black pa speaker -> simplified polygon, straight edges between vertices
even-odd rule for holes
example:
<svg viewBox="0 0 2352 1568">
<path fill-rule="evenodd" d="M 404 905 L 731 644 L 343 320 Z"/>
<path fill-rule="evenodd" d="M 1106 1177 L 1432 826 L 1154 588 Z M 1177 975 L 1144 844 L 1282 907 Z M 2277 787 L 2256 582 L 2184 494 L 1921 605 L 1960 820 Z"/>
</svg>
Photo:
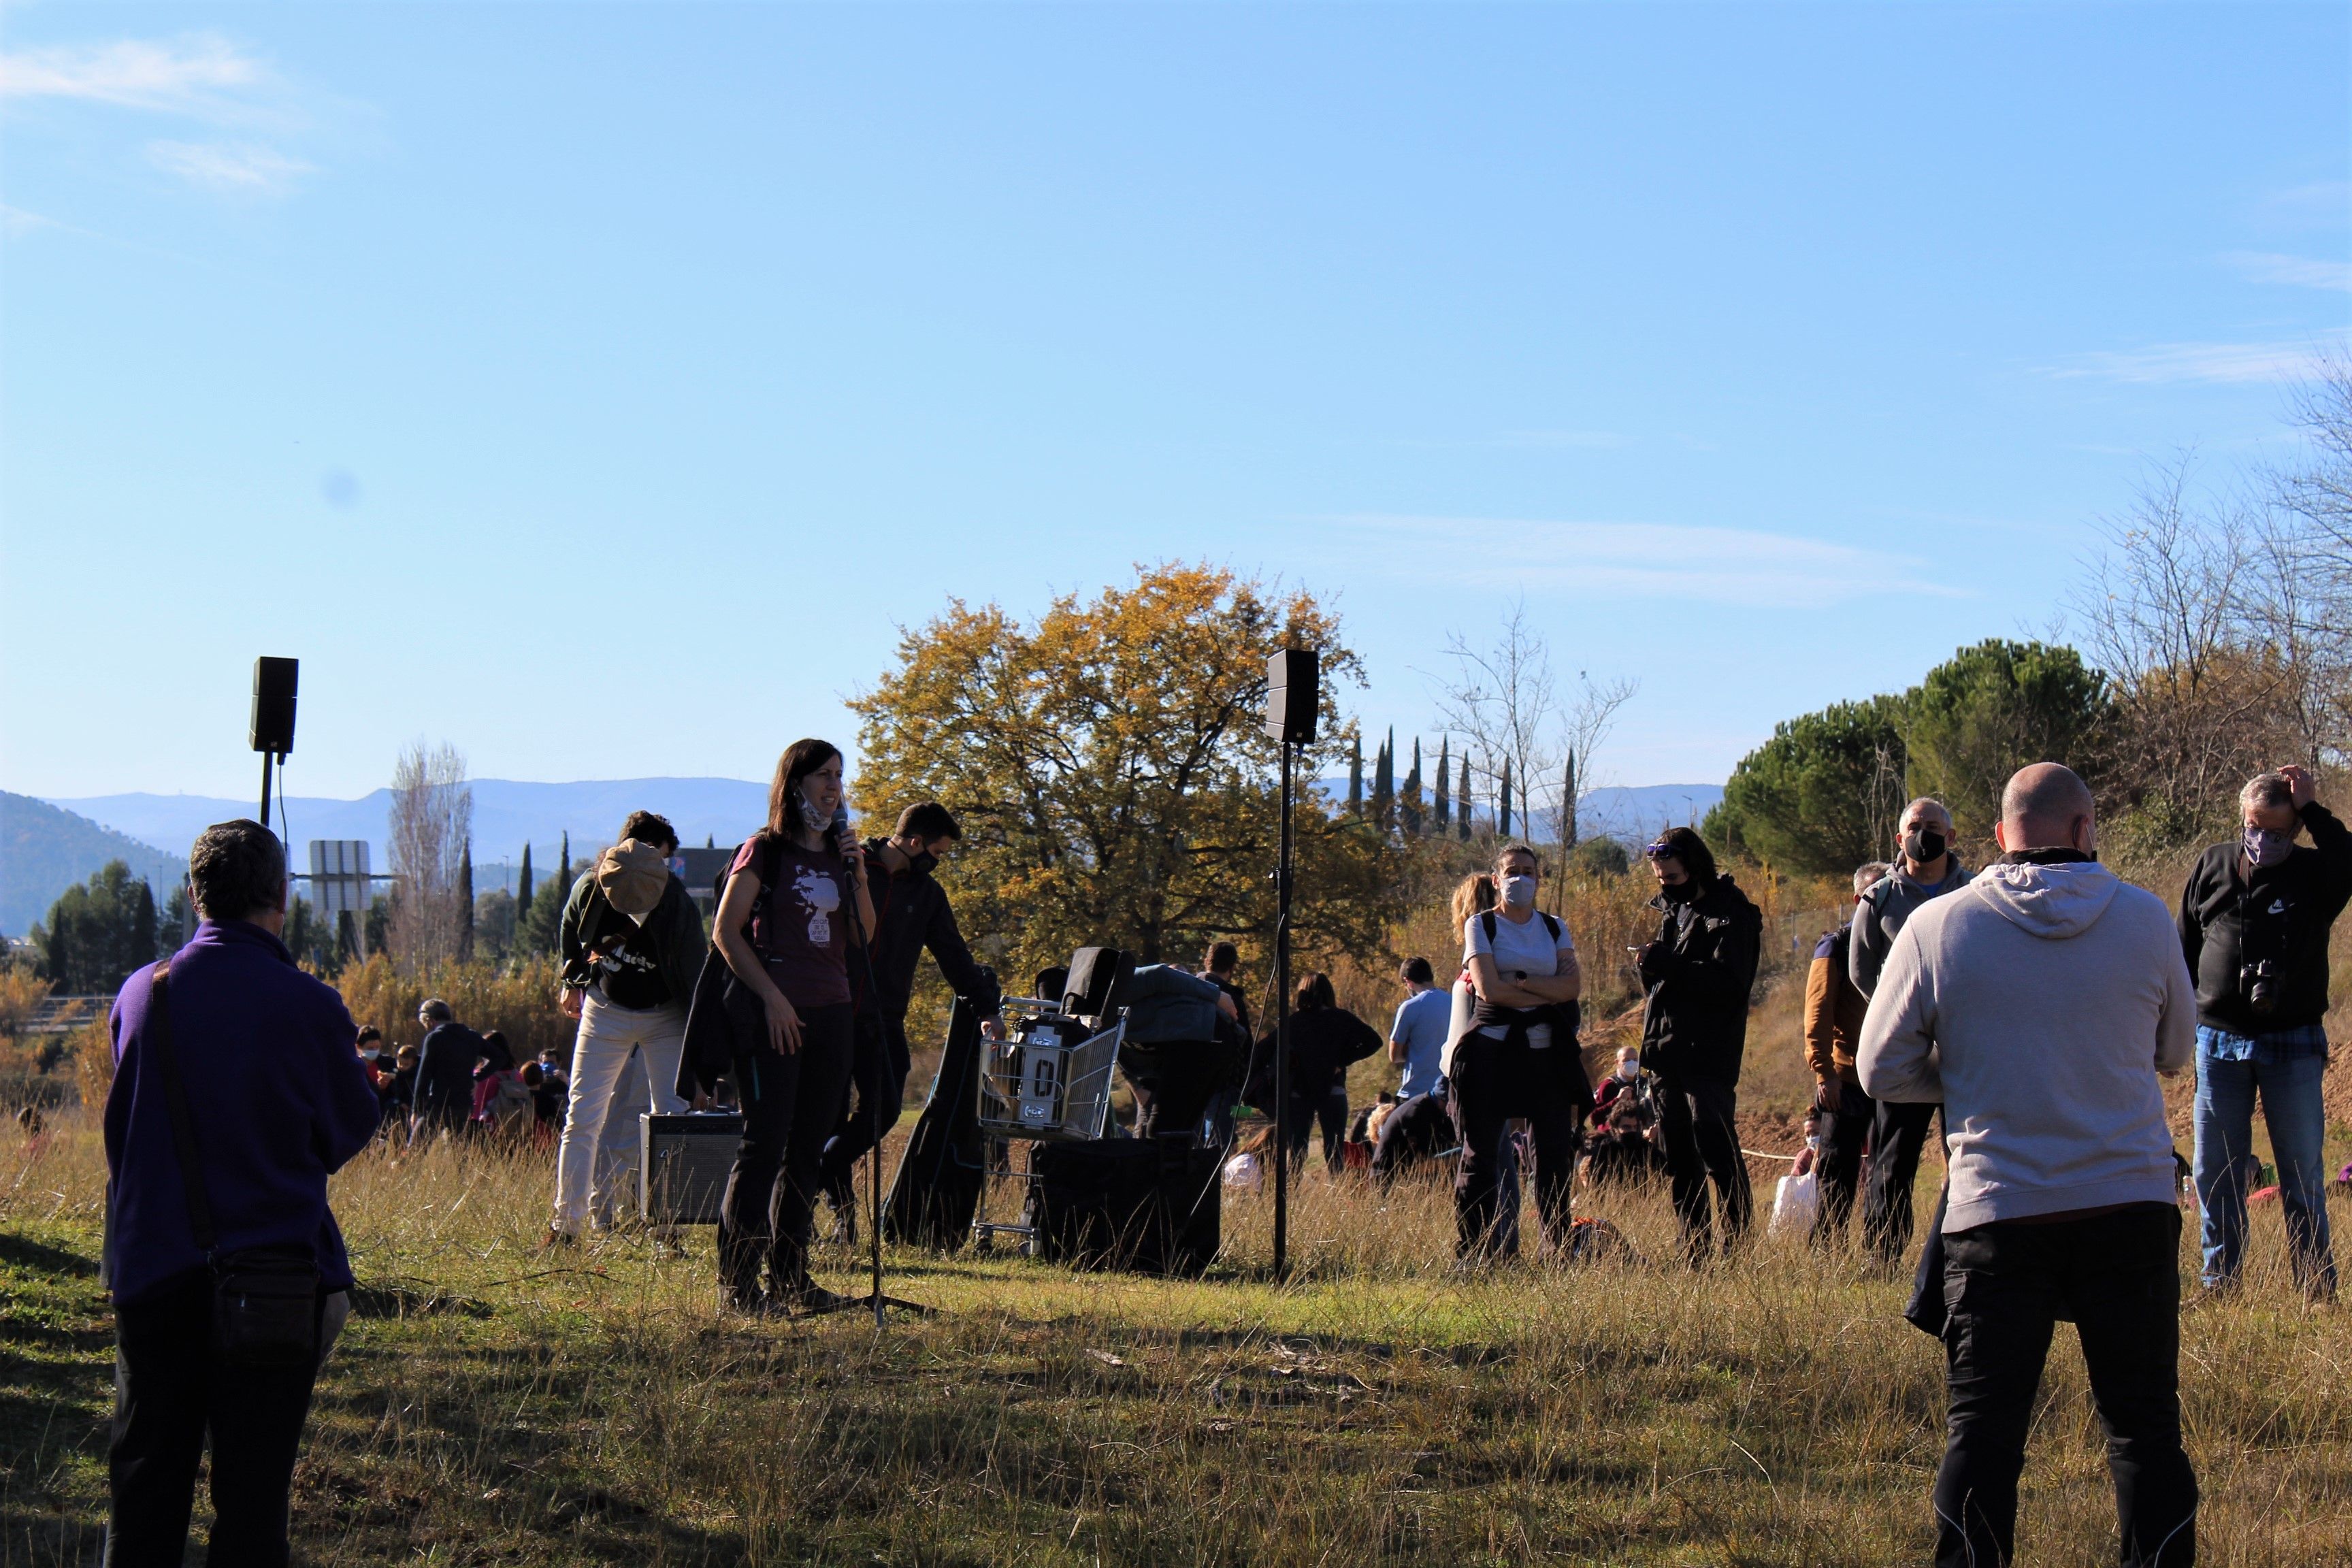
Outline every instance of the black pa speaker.
<svg viewBox="0 0 2352 1568">
<path fill-rule="evenodd" d="M 263 657 L 256 659 L 250 728 L 251 750 L 281 755 L 290 753 L 294 745 L 299 662 L 297 658 Z"/>
<path fill-rule="evenodd" d="M 1121 1003 L 1120 995 L 1134 967 L 1132 957 L 1117 949 L 1098 946 L 1077 950 L 1069 967 L 1063 1001 L 1065 1013 L 1078 1018 L 1107 1017 Z"/>
<path fill-rule="evenodd" d="M 1319 699 L 1319 656 L 1312 650 L 1286 649 L 1276 652 L 1269 660 L 1267 704 L 1264 732 L 1286 744 L 1306 744 L 1314 742 Z"/>
</svg>

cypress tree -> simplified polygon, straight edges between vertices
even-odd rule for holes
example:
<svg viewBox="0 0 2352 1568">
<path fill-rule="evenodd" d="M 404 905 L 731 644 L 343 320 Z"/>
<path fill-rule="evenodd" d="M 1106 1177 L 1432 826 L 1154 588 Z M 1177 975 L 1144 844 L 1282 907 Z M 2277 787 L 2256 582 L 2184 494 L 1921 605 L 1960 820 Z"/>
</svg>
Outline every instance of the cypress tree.
<svg viewBox="0 0 2352 1568">
<path fill-rule="evenodd" d="M 1372 812 L 1375 822 L 1385 831 L 1393 826 L 1395 792 L 1394 784 L 1393 734 L 1392 727 L 1378 752 L 1372 796 Z"/>
<path fill-rule="evenodd" d="M 151 885 L 142 878 L 139 883 L 133 915 L 131 955 L 133 967 L 152 962 L 158 954 L 158 927 L 157 908 Z"/>
<path fill-rule="evenodd" d="M 1507 839 L 1512 836 L 1512 770 L 1510 758 L 1506 757 L 1501 776 L 1499 795 L 1498 835 Z"/>
<path fill-rule="evenodd" d="M 1401 793 L 1401 819 L 1406 835 L 1418 837 L 1423 829 L 1422 761 L 1420 742 L 1416 736 L 1412 744 L 1412 762 Z"/>
<path fill-rule="evenodd" d="M 533 894 L 533 878 L 530 846 L 527 841 L 521 853 L 519 885 L 516 896 L 516 908 L 519 913 L 529 910 Z"/>
<path fill-rule="evenodd" d="M 475 936 L 474 877 L 469 837 L 463 842 L 457 890 L 457 916 L 456 937 L 457 955 L 460 962 L 468 962 L 473 958 Z"/>
<path fill-rule="evenodd" d="M 1457 786 L 1455 794 L 1455 813 L 1457 837 L 1465 842 L 1471 838 L 1473 825 L 1473 798 L 1471 791 L 1470 765 L 1466 753 L 1457 763 Z"/>
<path fill-rule="evenodd" d="M 1441 744 L 1441 754 L 1436 767 L 1433 817 L 1436 829 L 1442 836 L 1451 826 L 1451 780 L 1450 737 L 1443 737 Z"/>
<path fill-rule="evenodd" d="M 1363 809 L 1363 773 L 1360 736 L 1351 736 L 1351 750 L 1347 809 L 1352 815 L 1361 816 Z"/>
<path fill-rule="evenodd" d="M 562 890 L 562 896 L 567 897 L 572 879 L 568 844 L 568 828 L 562 832 L 559 872 L 559 886 Z"/>
</svg>

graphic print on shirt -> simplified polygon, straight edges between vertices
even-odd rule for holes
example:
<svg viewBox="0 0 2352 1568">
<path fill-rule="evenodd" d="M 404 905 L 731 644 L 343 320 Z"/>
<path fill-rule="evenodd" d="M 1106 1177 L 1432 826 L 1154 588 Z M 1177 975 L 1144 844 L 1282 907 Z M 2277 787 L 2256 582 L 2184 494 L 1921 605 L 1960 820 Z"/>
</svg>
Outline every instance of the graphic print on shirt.
<svg viewBox="0 0 2352 1568">
<path fill-rule="evenodd" d="M 829 915 L 840 908 L 841 897 L 838 886 L 833 878 L 811 868 L 802 868 L 793 881 L 794 893 L 808 911 L 807 939 L 812 947 L 828 947 L 832 940 Z"/>
</svg>

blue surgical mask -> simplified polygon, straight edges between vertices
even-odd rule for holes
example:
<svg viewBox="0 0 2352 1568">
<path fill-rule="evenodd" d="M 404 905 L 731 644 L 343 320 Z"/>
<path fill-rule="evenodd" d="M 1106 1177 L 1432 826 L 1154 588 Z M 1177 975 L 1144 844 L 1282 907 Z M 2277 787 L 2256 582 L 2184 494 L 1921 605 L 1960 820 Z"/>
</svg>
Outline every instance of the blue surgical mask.
<svg viewBox="0 0 2352 1568">
<path fill-rule="evenodd" d="M 2294 847 L 2294 835 L 2248 825 L 2242 837 L 2242 851 L 2249 861 L 2256 867 L 2271 867 L 2284 861 Z"/>
</svg>

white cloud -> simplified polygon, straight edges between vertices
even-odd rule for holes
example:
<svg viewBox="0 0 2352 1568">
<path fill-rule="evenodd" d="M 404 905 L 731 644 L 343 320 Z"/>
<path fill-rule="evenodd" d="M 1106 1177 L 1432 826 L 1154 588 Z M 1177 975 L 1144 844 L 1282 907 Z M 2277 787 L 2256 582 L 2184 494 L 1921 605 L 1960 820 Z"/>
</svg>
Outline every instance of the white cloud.
<svg viewBox="0 0 2352 1568">
<path fill-rule="evenodd" d="M 1962 591 L 1934 579 L 1919 559 L 1790 535 L 1732 528 L 1605 521 L 1564 521 L 1361 515 L 1330 520 L 1358 530 L 1375 530 L 1422 540 L 1444 540 L 1445 550 L 1417 554 L 1412 572 L 1467 586 L 1508 591 L 1557 589 L 1811 609 L 1895 593 L 1944 597 L 1964 597 Z"/>
<path fill-rule="evenodd" d="M 61 99 L 207 118 L 236 118 L 245 111 L 232 95 L 271 84 L 270 73 L 257 61 L 218 37 L 198 36 L 173 42 L 127 40 L 100 45 L 41 48 L 0 54 L 0 99 Z"/>
<path fill-rule="evenodd" d="M 149 143 L 146 152 L 151 163 L 194 185 L 215 192 L 257 195 L 274 195 L 287 194 L 302 175 L 314 172 L 312 165 L 287 156 L 268 146 L 247 143 L 195 143 L 159 141 Z"/>
<path fill-rule="evenodd" d="M 2096 352 L 2082 354 L 2048 368 L 2048 374 L 2063 378 L 2092 377 L 2131 384 L 2154 384 L 2190 382 L 2233 384 L 2293 381 L 2308 375 L 2323 355 L 2337 345 L 2327 340 L 2262 343 L 2190 342 L 2158 344 L 2134 351 Z"/>
<path fill-rule="evenodd" d="M 1562 429 L 1506 432 L 1495 438 L 1492 444 L 1499 447 L 1547 449 L 1592 448 L 1615 448 L 1629 445 L 1629 437 L 1618 432 L 1596 430 Z"/>
<path fill-rule="evenodd" d="M 0 233 L 10 238 L 17 238 L 42 229 L 63 227 L 56 220 L 16 207 L 0 204 Z"/>
<path fill-rule="evenodd" d="M 2340 291 L 2352 291 L 2352 260 L 2310 258 L 2274 253 L 2237 252 L 2225 258 L 2252 281 Z"/>
</svg>

